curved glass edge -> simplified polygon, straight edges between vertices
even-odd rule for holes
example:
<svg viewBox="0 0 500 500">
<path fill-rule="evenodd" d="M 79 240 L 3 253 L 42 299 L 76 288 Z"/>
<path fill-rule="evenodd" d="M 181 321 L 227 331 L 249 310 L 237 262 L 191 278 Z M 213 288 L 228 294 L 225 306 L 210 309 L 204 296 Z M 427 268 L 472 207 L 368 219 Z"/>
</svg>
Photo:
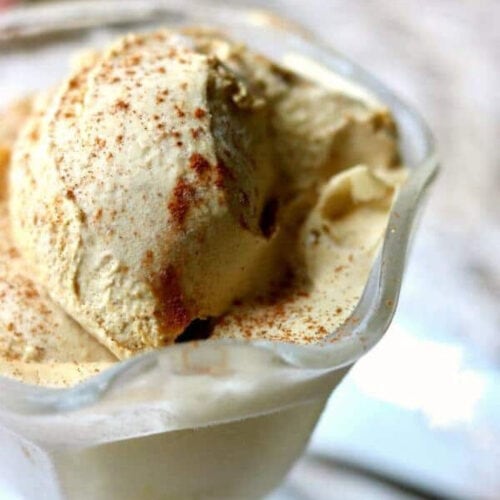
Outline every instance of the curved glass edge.
<svg viewBox="0 0 500 500">
<path fill-rule="evenodd" d="M 222 22 L 232 19 L 244 24 L 259 26 L 294 39 L 297 50 L 346 77 L 368 88 L 390 108 L 394 115 L 402 136 L 403 157 L 410 155 L 411 174 L 394 203 L 381 251 L 373 267 L 363 294 L 356 308 L 346 322 L 319 345 L 295 345 L 265 341 L 207 340 L 199 345 L 243 346 L 254 354 L 259 351 L 264 355 L 274 354 L 288 368 L 292 367 L 316 370 L 318 374 L 340 369 L 350 365 L 378 342 L 387 329 L 396 310 L 407 254 L 415 227 L 415 219 L 424 197 L 437 172 L 438 164 L 432 134 L 420 116 L 369 73 L 314 37 L 305 30 L 274 14 L 259 10 L 213 5 L 190 1 L 183 2 L 182 7 L 175 1 L 134 1 L 120 4 L 120 12 L 116 12 L 114 2 L 98 1 L 68 2 L 17 9 L 0 17 L 0 43 L 63 31 L 103 25 L 152 20 L 161 17 L 167 22 L 194 8 L 209 22 Z M 144 354 L 119 363 L 96 376 L 69 388 L 55 389 L 29 385 L 4 377 L 0 377 L 0 390 L 3 408 L 9 411 L 30 414 L 44 414 L 85 407 L 97 402 L 113 387 L 127 379 L 127 375 L 141 372 L 176 351 L 189 349 L 189 344 L 171 346 L 161 350 Z"/>
</svg>

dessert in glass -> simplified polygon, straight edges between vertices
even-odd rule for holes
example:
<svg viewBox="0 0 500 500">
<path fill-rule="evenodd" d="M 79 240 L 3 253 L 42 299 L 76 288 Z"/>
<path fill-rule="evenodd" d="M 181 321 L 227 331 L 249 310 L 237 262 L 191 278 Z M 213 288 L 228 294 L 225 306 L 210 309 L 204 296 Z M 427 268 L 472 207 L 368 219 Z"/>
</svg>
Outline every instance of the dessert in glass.
<svg viewBox="0 0 500 500">
<path fill-rule="evenodd" d="M 352 364 L 381 337 L 393 316 L 416 211 L 436 169 L 431 137 L 421 120 L 378 82 L 350 62 L 272 16 L 260 12 L 192 4 L 174 8 L 168 3 L 132 2 L 111 16 L 108 3 L 78 2 L 13 12 L 0 22 L 0 64 L 5 105 L 0 120 L 0 296 L 0 434 L 4 452 L 18 458 L 2 465 L 1 480 L 20 495 L 30 498 L 43 489 L 50 498 L 259 498 L 277 486 L 306 444 L 327 399 Z M 14 84 L 30 71 L 41 79 Z"/>
</svg>

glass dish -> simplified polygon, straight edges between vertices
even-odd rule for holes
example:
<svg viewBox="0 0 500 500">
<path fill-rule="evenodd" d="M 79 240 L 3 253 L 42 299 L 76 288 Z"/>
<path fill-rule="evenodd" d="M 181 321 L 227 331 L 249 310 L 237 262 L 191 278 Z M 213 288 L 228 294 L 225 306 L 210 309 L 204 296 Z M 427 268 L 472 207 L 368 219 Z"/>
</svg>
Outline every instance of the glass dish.
<svg viewBox="0 0 500 500">
<path fill-rule="evenodd" d="M 9 12 L 0 19 L 0 98 L 2 103 L 57 82 L 65 73 L 69 57 L 78 47 L 99 46 L 123 32 L 152 29 L 159 26 L 207 25 L 219 28 L 279 62 L 288 54 L 300 54 L 369 89 L 392 110 L 399 128 L 402 156 L 411 173 L 395 203 L 380 253 L 374 264 L 365 291 L 350 318 L 322 344 L 303 346 L 263 341 L 250 342 L 213 340 L 176 345 L 123 361 L 96 376 L 68 389 L 41 388 L 0 377 L 0 490 L 6 484 L 24 498 L 35 498 L 42 487 L 50 498 L 215 498 L 263 496 L 278 484 L 304 448 L 327 399 L 352 364 L 379 340 L 391 322 L 398 299 L 407 254 L 421 202 L 438 169 L 432 136 L 422 119 L 372 76 L 294 24 L 265 11 L 215 5 L 192 1 L 137 1 L 117 2 L 82 1 L 27 8 Z"/>
</svg>

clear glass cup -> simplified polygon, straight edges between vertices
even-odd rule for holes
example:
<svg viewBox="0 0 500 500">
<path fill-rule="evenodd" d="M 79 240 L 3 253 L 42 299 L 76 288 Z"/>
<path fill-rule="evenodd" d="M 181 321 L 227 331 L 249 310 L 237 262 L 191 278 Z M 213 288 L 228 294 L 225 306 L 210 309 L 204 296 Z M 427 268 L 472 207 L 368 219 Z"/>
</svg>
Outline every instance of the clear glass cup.
<svg viewBox="0 0 500 500">
<path fill-rule="evenodd" d="M 27 8 L 5 14 L 0 20 L 0 99 L 3 104 L 28 92 L 50 86 L 64 76 L 70 56 L 80 47 L 99 46 L 123 32 L 144 31 L 160 26 L 208 25 L 222 30 L 278 61 L 290 54 L 305 56 L 369 89 L 391 108 L 399 127 L 402 156 L 411 173 L 393 208 L 383 245 L 369 277 L 365 291 L 350 318 L 322 344 L 302 346 L 263 341 L 208 341 L 176 345 L 122 362 L 72 388 L 56 389 L 37 387 L 0 377 L 0 491 L 12 492 L 13 498 L 87 499 L 259 498 L 279 484 L 292 464 L 302 452 L 328 398 L 353 363 L 381 338 L 394 314 L 416 216 L 424 196 L 438 169 L 432 136 L 421 118 L 372 76 L 292 23 L 264 11 L 207 4 L 202 1 L 130 1 L 126 2 L 82 1 Z"/>
</svg>

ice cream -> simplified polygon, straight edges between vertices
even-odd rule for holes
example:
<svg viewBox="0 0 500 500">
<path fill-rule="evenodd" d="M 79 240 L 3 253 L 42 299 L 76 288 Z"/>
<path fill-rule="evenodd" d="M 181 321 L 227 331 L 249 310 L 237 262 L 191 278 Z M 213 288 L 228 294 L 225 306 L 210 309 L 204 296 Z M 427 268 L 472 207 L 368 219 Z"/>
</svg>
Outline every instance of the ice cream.
<svg viewBox="0 0 500 500">
<path fill-rule="evenodd" d="M 244 296 L 260 281 L 258 263 L 267 241 L 259 226 L 259 217 L 271 192 L 274 174 L 270 161 L 264 106 L 255 101 L 241 82 L 217 60 L 193 51 L 186 39 L 170 33 L 159 32 L 151 35 L 125 37 L 72 74 L 25 130 L 13 157 L 11 205 L 14 233 L 25 258 L 37 264 L 39 280 L 49 288 L 55 301 L 115 354 L 122 358 L 146 348 L 155 348 L 172 342 L 193 319 L 221 315 L 236 297 Z"/>
<path fill-rule="evenodd" d="M 166 31 L 123 37 L 104 51 L 88 53 L 60 86 L 38 101 L 11 154 L 9 196 L 10 222 L 20 262 L 26 262 L 45 300 L 75 331 L 75 338 L 97 348 L 86 359 L 71 359 L 69 347 L 58 341 L 57 328 L 51 338 L 58 352 L 52 367 L 78 361 L 82 378 L 86 367 L 106 367 L 115 357 L 122 358 L 174 342 L 197 320 L 206 320 L 213 338 L 263 339 L 307 343 L 321 341 L 347 318 L 359 298 L 385 230 L 392 201 L 404 177 L 404 169 L 398 167 L 397 138 L 391 115 L 373 96 L 302 60 L 301 74 L 278 65 L 213 31 L 187 30 L 179 33 Z M 12 366 L 0 353 L 2 374 Z M 45 359 L 33 359 L 33 364 L 45 364 Z M 10 272 L 17 264 L 6 262 Z"/>
<path fill-rule="evenodd" d="M 33 271 L 27 262 L 23 260 L 10 235 L 6 183 L 0 182 L 0 372 L 15 377 L 34 383 L 40 383 L 46 385 L 70 385 L 82 377 L 91 375 L 112 364 L 116 359 L 110 352 L 95 340 L 51 299 L 43 286 L 33 280 Z M 17 130 L 31 110 L 31 104 L 29 100 L 18 103 L 9 109 L 0 119 L 3 126 L 0 130 L 0 181 L 4 181 L 12 144 Z"/>
</svg>

